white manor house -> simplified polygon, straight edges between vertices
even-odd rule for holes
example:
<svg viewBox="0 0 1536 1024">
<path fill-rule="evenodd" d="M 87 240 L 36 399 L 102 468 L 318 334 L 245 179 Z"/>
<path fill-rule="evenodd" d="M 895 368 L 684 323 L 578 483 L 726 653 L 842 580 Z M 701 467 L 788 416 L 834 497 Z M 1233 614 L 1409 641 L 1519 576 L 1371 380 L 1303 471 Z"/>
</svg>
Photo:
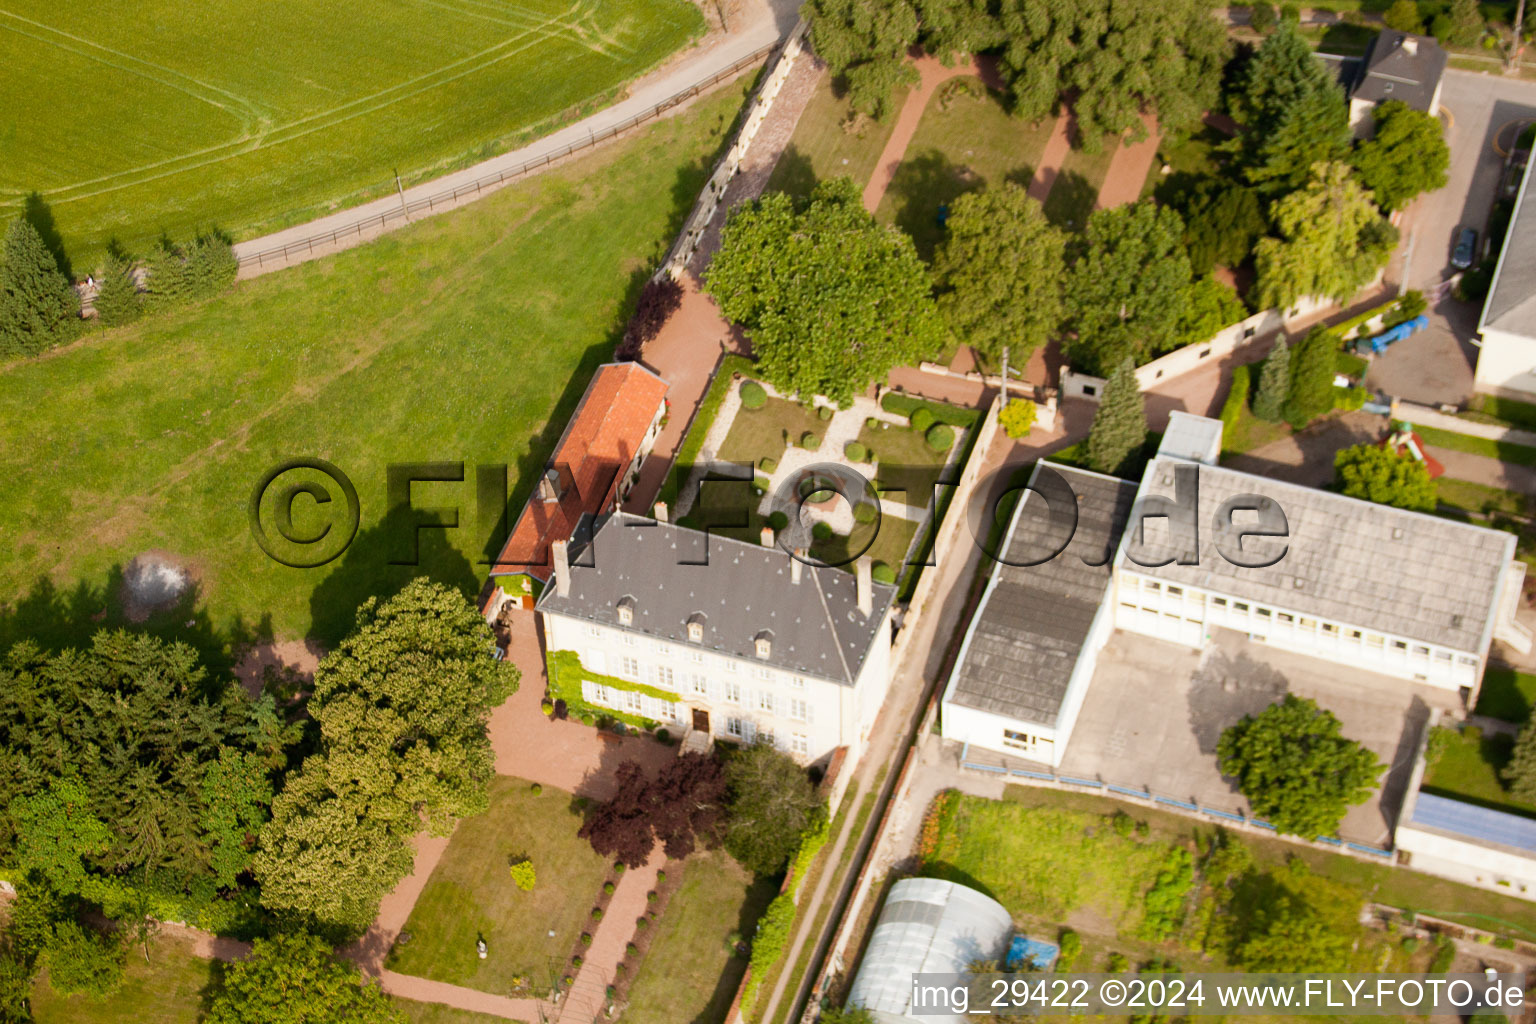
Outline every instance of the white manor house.
<svg viewBox="0 0 1536 1024">
<path fill-rule="evenodd" d="M 601 519 L 570 542 L 553 544 L 553 578 L 535 606 L 542 618 L 553 694 L 626 718 L 658 722 L 691 737 L 745 742 L 768 741 L 803 763 L 817 762 L 844 746 L 850 761 L 856 759 L 886 694 L 890 679 L 891 615 L 896 587 L 873 582 L 867 557 L 856 562 L 856 572 L 807 564 L 776 546 L 750 544 L 623 512 Z"/>
</svg>

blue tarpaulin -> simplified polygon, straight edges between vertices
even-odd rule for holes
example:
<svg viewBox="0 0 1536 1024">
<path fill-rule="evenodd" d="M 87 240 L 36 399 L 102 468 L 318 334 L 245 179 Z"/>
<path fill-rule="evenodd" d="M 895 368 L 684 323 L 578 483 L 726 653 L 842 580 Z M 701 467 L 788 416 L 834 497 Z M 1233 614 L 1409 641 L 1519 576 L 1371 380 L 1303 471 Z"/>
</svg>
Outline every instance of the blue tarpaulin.
<svg viewBox="0 0 1536 1024">
<path fill-rule="evenodd" d="M 1022 935 L 1015 935 L 1009 949 L 1006 966 L 1009 971 L 1015 970 L 1027 963 L 1039 970 L 1048 970 L 1059 954 L 1059 946 L 1038 940 L 1032 940 Z"/>
</svg>

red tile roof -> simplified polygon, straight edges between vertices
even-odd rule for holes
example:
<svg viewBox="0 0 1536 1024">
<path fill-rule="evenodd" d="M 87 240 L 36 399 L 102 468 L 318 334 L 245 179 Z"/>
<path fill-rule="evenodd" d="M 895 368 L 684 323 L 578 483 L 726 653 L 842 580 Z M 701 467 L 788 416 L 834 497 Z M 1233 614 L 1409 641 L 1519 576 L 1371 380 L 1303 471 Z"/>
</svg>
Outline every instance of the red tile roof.
<svg viewBox="0 0 1536 1024">
<path fill-rule="evenodd" d="M 599 368 L 561 438 L 550 463 L 559 480 L 559 500 L 544 500 L 542 483 L 530 497 L 491 572 L 492 576 L 526 572 L 544 581 L 550 573 L 549 545 L 552 540 L 569 540 L 582 514 L 600 514 L 612 505 L 620 478 L 641 446 L 668 389 L 666 381 L 635 362 L 605 364 Z"/>
</svg>

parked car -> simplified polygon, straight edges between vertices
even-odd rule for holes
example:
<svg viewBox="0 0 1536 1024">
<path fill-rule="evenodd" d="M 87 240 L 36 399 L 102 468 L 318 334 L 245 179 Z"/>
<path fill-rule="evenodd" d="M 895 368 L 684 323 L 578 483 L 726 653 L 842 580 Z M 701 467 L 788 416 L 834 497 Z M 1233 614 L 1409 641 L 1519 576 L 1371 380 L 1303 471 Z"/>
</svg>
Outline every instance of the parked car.
<svg viewBox="0 0 1536 1024">
<path fill-rule="evenodd" d="M 1477 232 L 1471 228 L 1462 228 L 1452 253 L 1451 262 L 1452 266 L 1458 269 L 1469 269 L 1475 260 L 1477 241 Z"/>
</svg>

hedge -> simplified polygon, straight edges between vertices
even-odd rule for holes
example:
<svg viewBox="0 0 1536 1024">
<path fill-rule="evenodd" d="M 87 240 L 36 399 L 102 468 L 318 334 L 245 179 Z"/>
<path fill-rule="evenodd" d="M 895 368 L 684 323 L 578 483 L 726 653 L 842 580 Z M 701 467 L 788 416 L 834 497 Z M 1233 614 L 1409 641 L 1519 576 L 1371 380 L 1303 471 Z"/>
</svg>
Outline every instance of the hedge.
<svg viewBox="0 0 1536 1024">
<path fill-rule="evenodd" d="M 880 404 L 882 409 L 895 415 L 910 418 L 916 409 L 926 409 L 932 416 L 934 422 L 944 423 L 963 428 L 968 428 L 974 425 L 981 414 L 976 410 L 936 402 L 932 402 L 898 392 L 887 392 L 882 398 Z"/>
<path fill-rule="evenodd" d="M 749 962 L 749 979 L 741 1001 L 743 1016 L 754 1005 L 759 985 L 769 970 L 784 954 L 795 918 L 795 908 L 792 889 L 776 897 L 768 906 L 759 921 L 752 941 Z"/>
<path fill-rule="evenodd" d="M 765 456 L 758 462 L 758 468 L 764 473 L 771 475 L 777 468 L 777 461 L 770 457 Z"/>
<path fill-rule="evenodd" d="M 910 425 L 913 430 L 920 433 L 924 433 L 936 423 L 933 414 L 924 407 L 914 410 L 910 417 Z"/>
<path fill-rule="evenodd" d="M 739 391 L 741 404 L 745 409 L 754 410 L 762 408 L 766 403 L 768 397 L 765 389 L 757 381 L 747 380 L 741 384 Z"/>
<path fill-rule="evenodd" d="M 1231 380 L 1231 389 L 1223 405 L 1220 415 L 1225 435 L 1234 430 L 1248 400 L 1251 387 L 1251 367 L 1245 364 L 1234 367 Z"/>
<path fill-rule="evenodd" d="M 896 580 L 896 574 L 890 565 L 882 561 L 878 561 L 873 564 L 871 571 L 871 576 L 874 582 L 886 584 L 894 584 Z"/>
<path fill-rule="evenodd" d="M 701 449 L 710 426 L 713 422 L 733 382 L 733 374 L 750 372 L 753 368 L 752 361 L 742 356 L 732 354 L 724 357 L 706 394 L 700 404 L 682 444 L 675 458 L 672 471 L 657 499 L 675 507 L 678 489 L 687 478 Z"/>
</svg>

